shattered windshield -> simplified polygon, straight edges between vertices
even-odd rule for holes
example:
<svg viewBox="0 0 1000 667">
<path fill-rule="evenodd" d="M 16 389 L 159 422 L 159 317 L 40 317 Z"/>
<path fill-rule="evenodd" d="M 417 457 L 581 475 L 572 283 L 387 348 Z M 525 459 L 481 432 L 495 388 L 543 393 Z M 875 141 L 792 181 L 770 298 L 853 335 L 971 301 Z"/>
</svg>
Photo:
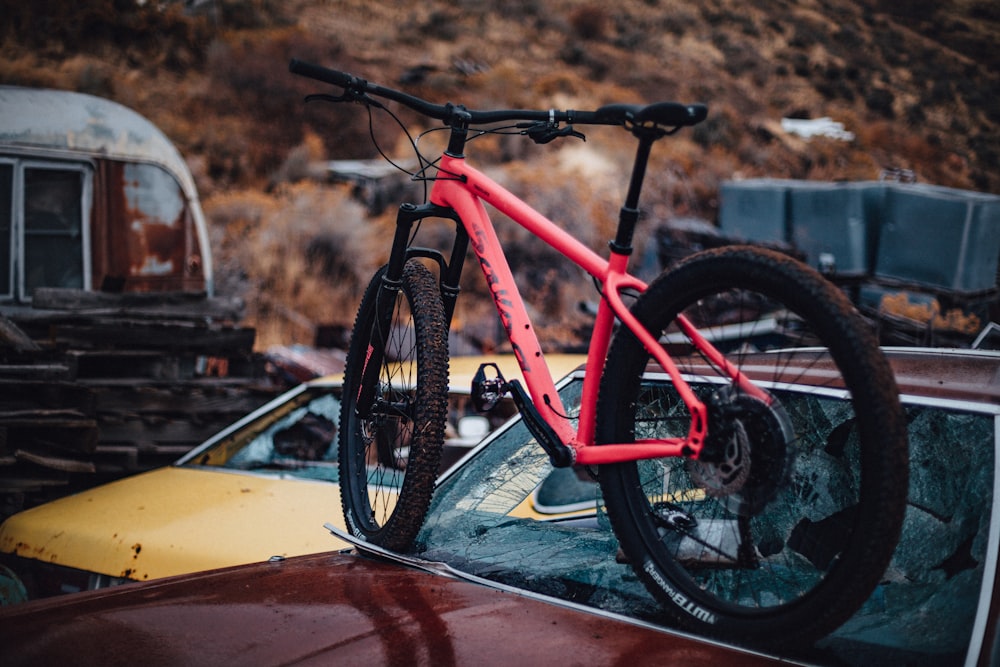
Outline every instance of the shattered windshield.
<svg viewBox="0 0 1000 667">
<path fill-rule="evenodd" d="M 988 550 L 993 490 L 995 414 L 911 404 L 906 406 L 910 423 L 912 469 L 907 513 L 901 542 L 883 582 L 860 611 L 833 635 L 822 641 L 808 659 L 830 664 L 855 663 L 934 665 L 962 662 L 972 634 Z M 519 420 L 483 444 L 472 458 L 440 482 L 427 520 L 417 540 L 416 555 L 428 560 L 445 562 L 459 570 L 504 584 L 652 622 L 661 622 L 658 606 L 619 555 L 617 543 L 603 510 L 599 487 L 584 470 L 552 468 L 547 457 Z M 796 422 L 796 430 L 826 443 L 842 441 L 853 427 L 844 401 L 837 397 L 782 390 L 780 398 Z M 835 494 L 843 476 L 821 457 L 798 462 L 816 493 Z M 675 392 L 664 382 L 641 393 L 645 400 L 660 402 L 654 409 L 668 420 Z M 571 417 L 577 414 L 582 381 L 575 379 L 563 385 L 561 395 Z"/>
<path fill-rule="evenodd" d="M 221 440 L 213 446 L 193 456 L 189 463 L 193 465 L 213 466 L 237 470 L 262 472 L 307 479 L 316 479 L 337 482 L 337 427 L 340 411 L 339 388 L 317 387 L 305 391 Z"/>
</svg>

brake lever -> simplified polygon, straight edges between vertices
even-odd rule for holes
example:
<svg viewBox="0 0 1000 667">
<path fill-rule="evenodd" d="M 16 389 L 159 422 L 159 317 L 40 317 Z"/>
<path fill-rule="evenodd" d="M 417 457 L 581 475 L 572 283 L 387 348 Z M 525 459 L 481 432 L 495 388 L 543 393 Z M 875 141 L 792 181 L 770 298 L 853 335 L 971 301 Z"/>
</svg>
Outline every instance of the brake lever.
<svg viewBox="0 0 1000 667">
<path fill-rule="evenodd" d="M 560 137 L 574 137 L 586 141 L 585 135 L 575 130 L 571 124 L 561 128 L 556 124 L 542 121 L 528 124 L 519 124 L 517 127 L 522 129 L 521 134 L 525 135 L 532 139 L 536 144 L 546 144 Z"/>
<path fill-rule="evenodd" d="M 333 103 L 348 102 L 355 102 L 367 107 L 372 107 L 381 109 L 385 108 L 381 103 L 365 94 L 349 89 L 345 89 L 344 93 L 338 96 L 322 93 L 310 94 L 305 97 L 305 102 L 324 101 Z"/>
</svg>

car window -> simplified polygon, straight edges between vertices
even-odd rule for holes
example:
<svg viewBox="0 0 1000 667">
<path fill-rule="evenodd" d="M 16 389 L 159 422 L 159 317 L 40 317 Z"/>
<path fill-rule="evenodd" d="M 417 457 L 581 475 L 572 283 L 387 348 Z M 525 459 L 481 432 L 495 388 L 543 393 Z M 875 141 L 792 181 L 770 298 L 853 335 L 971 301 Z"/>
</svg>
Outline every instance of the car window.
<svg viewBox="0 0 1000 667">
<path fill-rule="evenodd" d="M 237 470 L 265 472 L 337 482 L 337 426 L 340 410 L 340 400 L 333 391 L 315 388 L 301 394 L 223 439 L 213 447 L 201 452 L 190 460 L 191 465 L 213 466 Z"/>
<path fill-rule="evenodd" d="M 570 469 L 554 471 L 545 454 L 519 421 L 490 440 L 461 468 L 440 482 L 429 517 L 417 539 L 418 556 L 447 563 L 465 572 L 555 597 L 655 622 L 659 621 L 658 607 L 626 564 L 620 562 L 616 540 L 602 508 L 599 487 Z M 852 662 L 858 660 L 938 664 L 962 657 L 972 634 L 988 551 L 993 490 L 995 414 L 925 405 L 908 405 L 912 464 L 910 499 L 902 539 L 884 582 L 854 618 L 820 645 L 819 652 Z M 809 471 L 807 493 L 834 494 L 848 479 L 824 450 L 850 447 L 853 425 L 842 397 L 782 391 L 781 399 L 802 437 L 818 439 L 820 453 L 795 465 Z M 643 392 L 641 408 L 648 419 L 675 420 L 682 409 L 674 391 L 664 382 Z M 553 520 L 559 513 L 536 511 L 544 486 L 558 476 L 569 490 L 548 506 L 563 509 L 569 519 Z M 572 381 L 561 390 L 567 409 L 576 414 L 582 382 Z M 587 502 L 592 510 L 584 518 L 571 513 Z M 680 429 L 687 428 L 685 418 L 677 420 Z"/>
</svg>

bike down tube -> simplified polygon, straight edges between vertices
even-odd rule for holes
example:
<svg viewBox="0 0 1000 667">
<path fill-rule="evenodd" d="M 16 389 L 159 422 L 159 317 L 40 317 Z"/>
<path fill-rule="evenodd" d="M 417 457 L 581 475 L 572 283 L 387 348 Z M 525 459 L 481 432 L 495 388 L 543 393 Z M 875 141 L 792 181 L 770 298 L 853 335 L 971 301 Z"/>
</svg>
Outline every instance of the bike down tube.
<svg viewBox="0 0 1000 667">
<path fill-rule="evenodd" d="M 450 207 L 456 211 L 466 229 L 470 243 L 479 261 L 502 323 L 511 341 L 514 353 L 523 374 L 530 396 L 547 424 L 553 429 L 562 443 L 576 448 L 577 434 L 569 422 L 561 418 L 565 410 L 544 359 L 541 347 L 496 235 L 481 200 L 470 193 L 460 181 L 450 178 L 438 178 L 431 190 L 430 201 L 436 205 Z M 442 158 L 441 171 L 453 176 L 456 159 L 446 155 Z"/>
</svg>

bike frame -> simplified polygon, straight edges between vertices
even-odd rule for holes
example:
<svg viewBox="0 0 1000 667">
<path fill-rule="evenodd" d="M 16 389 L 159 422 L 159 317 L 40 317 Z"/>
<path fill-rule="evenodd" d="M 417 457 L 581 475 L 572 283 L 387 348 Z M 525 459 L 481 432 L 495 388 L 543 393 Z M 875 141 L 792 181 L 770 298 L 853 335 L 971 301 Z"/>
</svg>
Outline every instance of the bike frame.
<svg viewBox="0 0 1000 667">
<path fill-rule="evenodd" d="M 709 418 L 705 404 L 697 398 L 664 348 L 633 316 L 621 298 L 622 290 L 645 291 L 647 284 L 627 272 L 628 253 L 614 248 L 607 261 L 487 176 L 467 164 L 465 157 L 444 153 L 438 166 L 439 171 L 430 193 L 430 204 L 454 211 L 466 231 L 527 384 L 528 391 L 540 415 L 564 443 L 575 451 L 575 463 L 589 465 L 614 463 L 651 458 L 682 456 L 697 457 L 703 447 Z M 513 220 L 590 274 L 601 286 L 602 295 L 588 351 L 578 426 L 575 430 L 568 420 L 540 345 L 484 202 Z M 615 318 L 619 319 L 639 340 L 668 374 L 691 413 L 691 423 L 686 437 L 595 445 L 597 401 L 602 369 L 609 349 Z M 682 316 L 677 323 L 704 357 L 723 370 L 750 394 L 770 403 L 768 395 L 749 381 Z"/>
</svg>

